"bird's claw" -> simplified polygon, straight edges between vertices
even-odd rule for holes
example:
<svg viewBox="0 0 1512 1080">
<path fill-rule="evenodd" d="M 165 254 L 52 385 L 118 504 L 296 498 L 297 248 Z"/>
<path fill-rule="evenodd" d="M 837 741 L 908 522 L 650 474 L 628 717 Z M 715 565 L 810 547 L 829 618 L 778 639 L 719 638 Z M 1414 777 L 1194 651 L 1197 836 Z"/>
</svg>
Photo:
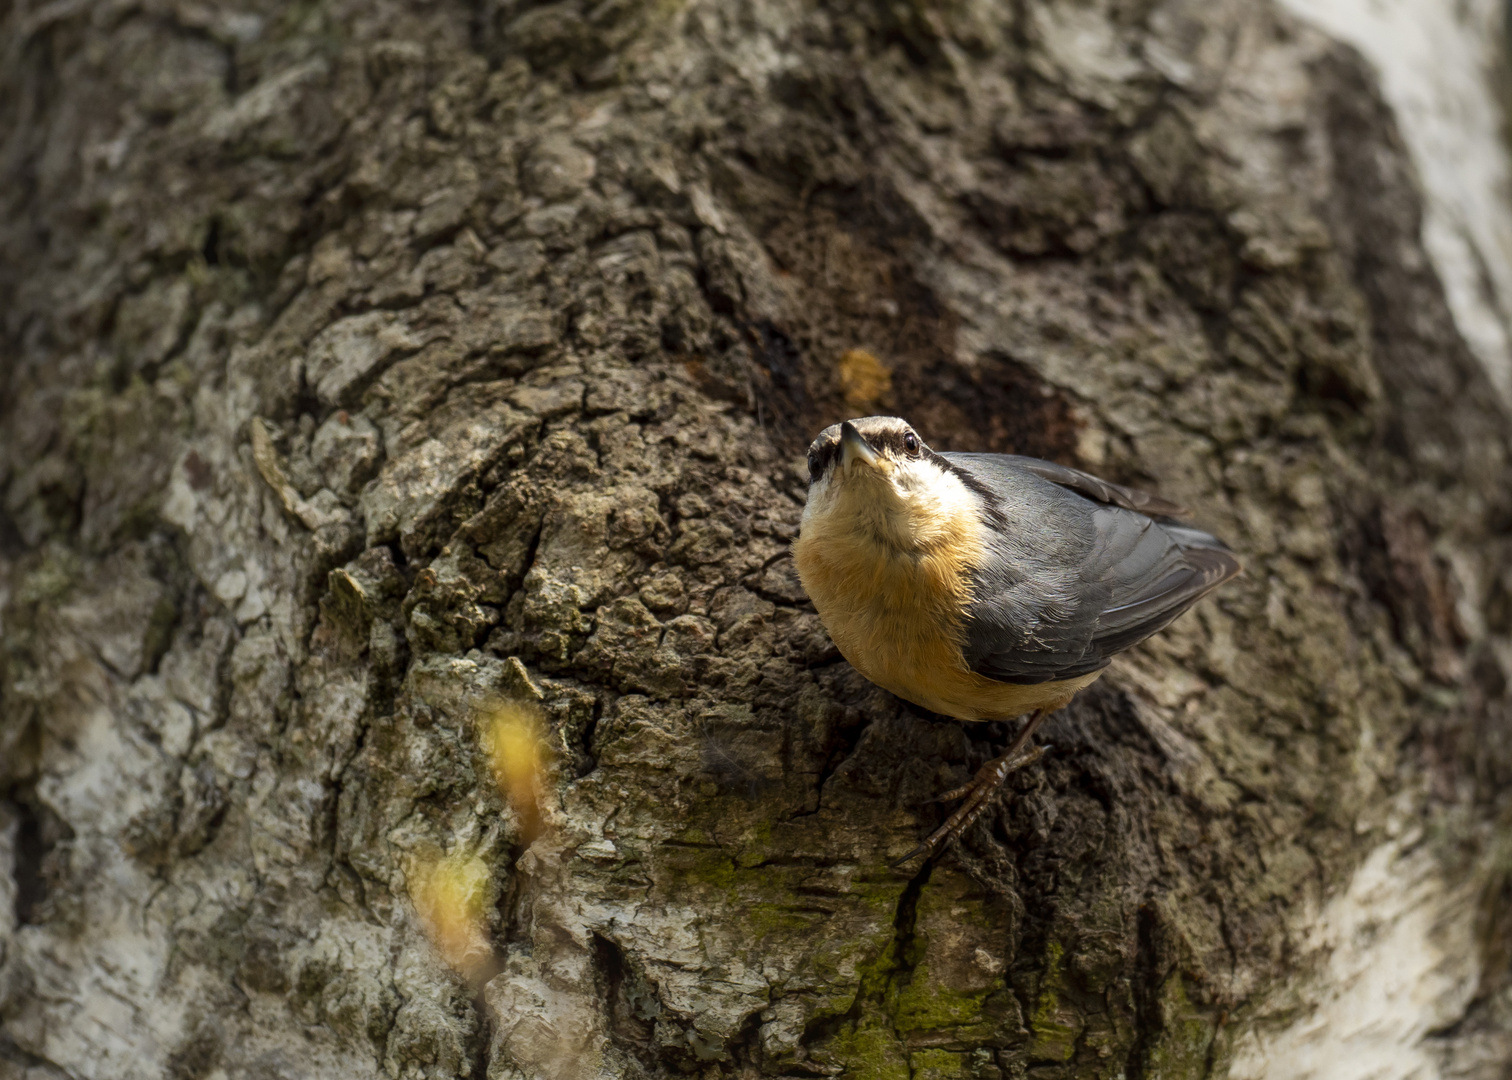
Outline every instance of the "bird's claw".
<svg viewBox="0 0 1512 1080">
<path fill-rule="evenodd" d="M 897 868 L 908 862 L 921 853 L 929 852 L 932 856 L 932 850 L 927 840 L 917 845 L 905 855 L 889 864 L 890 868 Z"/>
<path fill-rule="evenodd" d="M 985 809 L 990 798 L 1001 786 L 1010 773 L 1038 761 L 1051 747 L 1047 746 L 1034 746 L 1010 759 L 1007 754 L 985 763 L 968 784 L 944 793 L 929 801 L 941 802 L 964 797 L 965 802 L 952 813 L 941 826 L 909 852 L 891 864 L 892 869 L 898 867 L 921 854 L 931 858 L 969 827 Z"/>
</svg>

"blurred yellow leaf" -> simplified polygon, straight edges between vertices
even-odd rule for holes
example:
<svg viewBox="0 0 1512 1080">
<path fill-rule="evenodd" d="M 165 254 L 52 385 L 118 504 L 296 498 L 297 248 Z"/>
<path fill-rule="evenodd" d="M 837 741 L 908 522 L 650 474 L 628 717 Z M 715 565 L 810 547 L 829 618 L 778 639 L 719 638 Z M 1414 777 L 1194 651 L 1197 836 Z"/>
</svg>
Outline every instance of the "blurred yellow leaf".
<svg viewBox="0 0 1512 1080">
<path fill-rule="evenodd" d="M 541 822 L 539 803 L 541 788 L 541 775 L 546 759 L 544 716 L 534 704 L 510 701 L 497 706 L 484 725 L 484 746 L 501 792 L 520 820 L 522 833 L 521 843 L 526 846 L 539 834 Z"/>
<path fill-rule="evenodd" d="M 493 954 L 487 938 L 484 914 L 489 892 L 490 870 L 486 861 L 470 851 L 456 851 L 434 862 L 420 864 L 411 876 L 411 898 L 433 942 L 449 964 L 471 980 L 491 962 Z"/>
</svg>

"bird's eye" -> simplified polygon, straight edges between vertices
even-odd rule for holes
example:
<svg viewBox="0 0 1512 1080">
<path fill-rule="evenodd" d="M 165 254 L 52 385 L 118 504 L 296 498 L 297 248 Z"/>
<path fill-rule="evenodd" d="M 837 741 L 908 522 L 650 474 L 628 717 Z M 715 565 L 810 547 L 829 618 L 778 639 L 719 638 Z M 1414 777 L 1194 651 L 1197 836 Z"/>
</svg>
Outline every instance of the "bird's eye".
<svg viewBox="0 0 1512 1080">
<path fill-rule="evenodd" d="M 820 456 L 816 453 L 810 452 L 807 457 L 810 475 L 810 484 L 819 479 L 820 469 Z"/>
<path fill-rule="evenodd" d="M 904 436 L 903 444 L 906 450 L 910 455 L 918 455 L 920 448 L 920 441 L 914 433 L 910 432 Z"/>
</svg>

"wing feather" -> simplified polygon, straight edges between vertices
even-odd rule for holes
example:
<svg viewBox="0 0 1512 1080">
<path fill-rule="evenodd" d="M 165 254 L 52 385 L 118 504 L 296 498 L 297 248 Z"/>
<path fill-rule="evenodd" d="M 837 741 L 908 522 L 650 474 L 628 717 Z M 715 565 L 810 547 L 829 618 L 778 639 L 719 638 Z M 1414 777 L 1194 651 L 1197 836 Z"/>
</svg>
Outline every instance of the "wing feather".
<svg viewBox="0 0 1512 1080">
<path fill-rule="evenodd" d="M 980 674 L 1009 683 L 1038 683 L 1078 677 L 1104 668 L 1112 656 L 1165 627 L 1207 593 L 1240 572 L 1240 563 L 1219 539 L 1196 528 L 1158 519 L 1180 510 L 1174 503 L 1107 483 L 1085 473 L 1033 459 L 1004 455 L 942 454 L 954 468 L 967 472 L 996 502 L 1009 527 L 994 542 L 985 564 L 977 571 L 965 645 L 967 663 Z"/>
<path fill-rule="evenodd" d="M 1073 490 L 1095 501 L 1136 511 L 1155 517 L 1181 518 L 1190 515 L 1188 510 L 1155 494 L 1113 483 L 1072 467 L 1027 456 L 966 453 L 952 453 L 943 456 L 962 462 L 969 470 L 973 464 L 992 470 L 994 462 L 1024 470 L 1060 486 Z"/>
</svg>

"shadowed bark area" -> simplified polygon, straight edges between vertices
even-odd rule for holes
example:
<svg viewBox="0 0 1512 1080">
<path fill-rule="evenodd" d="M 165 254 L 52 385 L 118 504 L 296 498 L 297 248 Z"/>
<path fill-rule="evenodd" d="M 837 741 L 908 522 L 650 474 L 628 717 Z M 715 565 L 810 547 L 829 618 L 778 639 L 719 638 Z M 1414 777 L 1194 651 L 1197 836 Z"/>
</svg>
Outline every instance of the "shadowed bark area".
<svg viewBox="0 0 1512 1080">
<path fill-rule="evenodd" d="M 1512 767 L 1512 521 L 1507 414 L 1461 340 L 1419 241 L 1419 193 L 1371 74 L 1357 57 L 1259 2 L 611 3 L 148 3 L 0 8 L 0 1068 L 0 1077 L 1077 1077 L 1255 1077 L 1340 978 L 1339 959 L 1424 918 L 1436 943 L 1391 1030 L 1445 1076 L 1499 1076 L 1512 1058 L 1508 855 L 1496 832 Z M 804 501 L 803 446 L 825 423 L 882 410 L 906 416 L 935 448 L 1035 453 L 1162 492 L 1236 547 L 1247 574 L 1131 654 L 1043 729 L 1054 749 L 937 863 L 888 869 L 948 811 L 928 801 L 1006 746 L 1012 724 L 963 725 L 924 713 L 872 687 L 837 656 L 786 557 Z M 509 801 L 494 780 L 489 724 L 502 701 L 539 708 L 551 752 L 537 802 Z M 480 935 L 459 974 L 423 919 L 438 863 L 462 868 Z"/>
</svg>

